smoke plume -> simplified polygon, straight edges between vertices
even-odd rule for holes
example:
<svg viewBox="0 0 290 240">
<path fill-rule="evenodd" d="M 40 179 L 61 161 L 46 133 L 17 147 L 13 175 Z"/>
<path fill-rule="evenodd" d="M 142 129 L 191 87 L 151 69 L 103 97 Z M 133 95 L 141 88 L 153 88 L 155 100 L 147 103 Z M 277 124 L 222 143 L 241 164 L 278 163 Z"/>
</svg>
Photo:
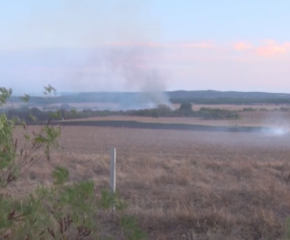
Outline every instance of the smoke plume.
<svg viewBox="0 0 290 240">
<path fill-rule="evenodd" d="M 157 54 L 154 59 L 149 59 L 146 52 L 146 48 L 139 46 L 116 46 L 118 47 L 113 47 L 109 50 L 107 59 L 108 63 L 108 70 L 114 71 L 112 72 L 117 76 L 121 77 L 123 81 L 124 89 L 131 91 L 135 91 L 143 93 L 140 96 L 132 106 L 138 107 L 138 105 L 145 105 L 148 107 L 155 107 L 161 104 L 170 105 L 168 96 L 165 94 L 166 86 L 166 79 L 154 65 L 154 60 L 159 59 Z"/>
</svg>

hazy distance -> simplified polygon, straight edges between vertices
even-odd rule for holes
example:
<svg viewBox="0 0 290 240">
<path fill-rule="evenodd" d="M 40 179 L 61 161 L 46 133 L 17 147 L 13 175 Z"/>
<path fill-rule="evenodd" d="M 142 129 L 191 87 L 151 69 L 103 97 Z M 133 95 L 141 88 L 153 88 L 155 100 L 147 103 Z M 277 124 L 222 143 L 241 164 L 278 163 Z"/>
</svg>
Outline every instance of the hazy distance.
<svg viewBox="0 0 290 240">
<path fill-rule="evenodd" d="M 12 2 L 1 2 L 0 7 L 0 85 L 13 88 L 16 94 L 31 93 L 29 94 L 41 93 L 44 85 L 51 84 L 60 91 L 76 92 L 83 91 L 141 91 L 202 90 L 212 89 L 225 91 L 232 90 L 241 91 L 290 92 L 289 78 L 290 74 L 290 36 L 283 26 L 290 21 L 290 17 L 286 9 L 289 9 L 290 3 L 286 0 L 276 3 L 269 1 L 244 1 L 240 3 L 209 1 L 156 1 L 150 0 L 144 1 L 122 0 L 97 1 L 89 0 L 82 1 L 54 0 L 47 2 L 17 0 Z"/>
</svg>

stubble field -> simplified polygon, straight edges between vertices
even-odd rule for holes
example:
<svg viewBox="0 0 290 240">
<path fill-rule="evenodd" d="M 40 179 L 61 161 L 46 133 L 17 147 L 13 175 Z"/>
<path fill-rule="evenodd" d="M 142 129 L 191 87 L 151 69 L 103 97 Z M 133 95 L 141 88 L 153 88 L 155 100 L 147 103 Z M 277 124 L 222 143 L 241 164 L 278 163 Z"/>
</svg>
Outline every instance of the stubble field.
<svg viewBox="0 0 290 240">
<path fill-rule="evenodd" d="M 64 122 L 80 122 L 87 121 L 85 122 L 108 121 L 135 121 L 143 123 L 152 123 L 175 124 L 191 124 L 211 126 L 224 126 L 228 127 L 237 126 L 263 127 L 290 128 L 289 118 L 290 119 L 290 111 L 257 111 L 243 112 L 239 112 L 239 113 L 240 118 L 236 119 L 205 120 L 201 118 L 193 117 L 186 118 L 184 117 L 163 117 L 155 118 L 149 117 L 127 116 L 119 116 L 97 117 L 79 119 L 65 120 Z"/>
<path fill-rule="evenodd" d="M 117 148 L 117 190 L 120 196 L 129 202 L 128 213 L 136 216 L 140 225 L 148 234 L 148 239 L 229 239 L 233 240 L 238 239 L 285 239 L 287 218 L 290 213 L 290 185 L 289 181 L 290 167 L 289 161 L 290 155 L 289 134 L 277 134 L 271 133 L 188 131 L 174 130 L 113 128 L 108 127 L 72 126 L 63 126 L 60 142 L 61 149 L 53 150 L 52 164 L 59 164 L 67 166 L 70 170 L 70 182 L 91 179 L 95 181 L 97 194 L 104 188 L 109 188 L 109 154 L 112 147 Z M 30 191 L 41 182 L 47 184 L 51 181 L 49 164 L 43 160 L 34 165 L 30 172 L 25 175 L 24 180 L 13 186 L 15 193 L 21 195 Z"/>
</svg>

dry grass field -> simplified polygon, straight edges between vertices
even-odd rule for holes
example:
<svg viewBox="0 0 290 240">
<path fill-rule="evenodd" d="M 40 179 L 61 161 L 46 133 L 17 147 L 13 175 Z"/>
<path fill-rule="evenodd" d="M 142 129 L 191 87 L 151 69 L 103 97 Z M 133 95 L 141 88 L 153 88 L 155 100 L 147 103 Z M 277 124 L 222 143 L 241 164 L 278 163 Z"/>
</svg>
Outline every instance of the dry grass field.
<svg viewBox="0 0 290 240">
<path fill-rule="evenodd" d="M 238 105 L 230 104 L 193 104 L 193 110 L 197 111 L 198 110 L 203 107 L 208 108 L 217 108 L 234 111 L 235 110 L 237 111 L 242 110 L 245 108 L 252 108 L 257 110 L 264 109 L 269 110 L 273 110 L 278 109 L 282 107 L 289 108 L 289 104 L 236 104 Z M 81 109 L 89 108 L 94 109 L 94 108 L 99 109 L 108 109 L 115 110 L 122 109 L 123 106 L 117 103 L 112 103 L 92 102 L 87 102 L 83 103 L 69 103 L 69 106 L 80 110 Z M 51 102 L 50 107 L 54 108 L 59 107 L 64 103 L 52 103 Z M 174 109 L 178 109 L 180 106 L 180 104 L 171 104 L 171 108 Z M 13 103 L 13 107 L 22 107 L 20 106 L 24 103 Z M 40 105 L 34 104 L 31 106 L 41 109 L 43 108 L 43 105 Z"/>
<path fill-rule="evenodd" d="M 271 110 L 279 109 L 281 107 L 289 107 L 289 105 L 287 104 L 236 104 L 238 105 L 232 104 L 193 104 L 193 110 L 198 110 L 203 107 L 208 108 L 216 108 L 228 110 L 242 110 L 245 108 L 252 108 L 258 110 L 262 109 Z M 180 107 L 180 104 L 173 104 L 172 107 L 176 109 Z"/>
<path fill-rule="evenodd" d="M 252 108 L 257 110 L 261 109 L 272 110 L 278 109 L 281 107 L 289 107 L 289 104 L 241 104 L 237 105 L 231 104 L 193 104 L 193 110 L 198 110 L 203 107 L 208 108 L 217 108 L 229 110 L 242 110 L 245 108 Z M 109 109 L 116 109 L 114 110 L 122 109 L 123 106 L 117 103 L 112 103 L 92 102 L 87 102 L 85 103 L 69 103 L 70 106 L 79 109 L 88 108 Z M 170 106 L 174 109 L 178 109 L 180 106 L 180 104 L 173 104 Z M 63 104 L 61 103 L 57 104 L 52 104 L 52 106 L 57 107 L 59 107 Z M 41 108 L 44 106 L 37 106 Z"/>
<path fill-rule="evenodd" d="M 203 107 L 208 108 L 217 108 L 229 110 L 242 110 L 245 108 L 252 108 L 258 110 L 262 109 L 271 110 L 279 109 L 281 107 L 289 107 L 289 104 L 241 104 L 237 105 L 229 104 L 193 104 L 193 110 L 197 111 L 198 110 Z M 88 103 L 69 103 L 70 106 L 79 109 L 89 108 L 108 109 L 116 109 L 114 110 L 123 109 L 121 108 L 125 106 L 115 103 L 90 102 L 86 102 Z M 178 109 L 180 106 L 180 104 L 172 104 L 171 107 L 173 109 Z M 58 104 L 53 104 L 51 105 L 55 107 L 59 107 L 63 104 L 60 103 Z M 42 105 L 38 107 L 42 108 Z"/>
<path fill-rule="evenodd" d="M 215 240 L 219 239 L 240 240 L 252 240 L 265 239 L 272 240 L 285 239 L 286 220 L 290 212 L 290 183 L 289 179 L 290 169 L 290 134 L 231 132 L 207 132 L 171 130 L 112 128 L 77 126 L 63 126 L 60 142 L 61 149 L 54 149 L 52 163 L 67 166 L 71 171 L 70 182 L 91 179 L 95 181 L 97 193 L 109 186 L 109 152 L 112 147 L 117 147 L 117 191 L 129 204 L 128 212 L 136 216 L 140 225 L 148 234 L 148 239 L 157 240 L 171 239 L 175 240 L 182 239 L 187 240 L 200 239 Z M 51 180 L 50 171 L 50 164 L 41 159 L 24 177 L 21 181 L 12 186 L 12 191 L 20 196 L 30 191 L 40 183 L 48 184 Z"/>
<path fill-rule="evenodd" d="M 201 118 L 193 117 L 161 117 L 157 118 L 149 117 L 127 116 L 120 116 L 98 117 L 86 118 L 82 119 L 70 120 L 64 120 L 67 121 L 105 121 L 103 120 L 112 121 L 134 121 L 152 123 L 166 123 L 168 124 L 173 123 L 194 124 L 198 125 L 217 126 L 225 126 L 229 127 L 238 125 L 239 126 L 265 127 L 288 128 L 290 127 L 290 121 L 289 123 L 290 115 L 290 111 L 254 111 L 252 112 L 239 112 L 240 119 L 211 120 L 205 120 Z"/>
</svg>

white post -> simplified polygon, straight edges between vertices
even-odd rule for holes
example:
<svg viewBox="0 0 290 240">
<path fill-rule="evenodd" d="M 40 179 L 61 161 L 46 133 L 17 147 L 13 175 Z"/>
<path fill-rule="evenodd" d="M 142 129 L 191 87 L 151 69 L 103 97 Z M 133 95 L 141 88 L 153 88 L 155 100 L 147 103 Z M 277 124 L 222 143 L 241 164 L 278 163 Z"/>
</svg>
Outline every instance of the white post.
<svg viewBox="0 0 290 240">
<path fill-rule="evenodd" d="M 114 192 L 115 194 L 116 188 L 116 150 L 114 147 L 111 151 L 111 155 L 110 170 L 110 186 L 113 194 Z"/>
</svg>

